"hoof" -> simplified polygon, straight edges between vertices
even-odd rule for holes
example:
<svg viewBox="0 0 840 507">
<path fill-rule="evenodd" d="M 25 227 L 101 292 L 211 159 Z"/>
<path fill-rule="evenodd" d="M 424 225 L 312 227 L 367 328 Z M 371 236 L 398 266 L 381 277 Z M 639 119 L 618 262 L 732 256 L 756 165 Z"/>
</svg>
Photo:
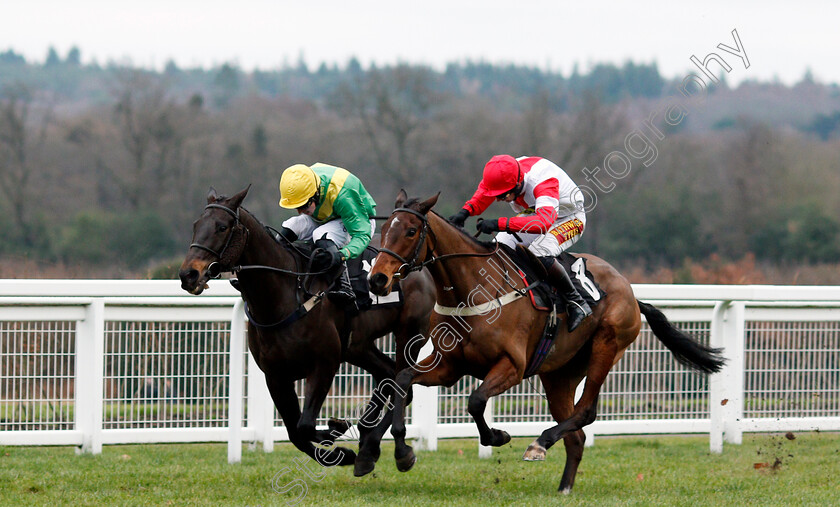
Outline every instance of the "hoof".
<svg viewBox="0 0 840 507">
<path fill-rule="evenodd" d="M 525 461 L 544 461 L 546 457 L 547 450 L 535 441 L 529 445 L 522 458 Z"/>
<path fill-rule="evenodd" d="M 373 471 L 380 456 L 381 450 L 378 446 L 372 453 L 368 450 L 360 450 L 354 465 L 354 476 L 361 477 Z"/>
<path fill-rule="evenodd" d="M 413 467 L 416 462 L 416 456 L 413 451 L 409 447 L 409 452 L 404 456 L 400 458 L 396 458 L 396 463 L 397 469 L 401 472 L 407 472 Z"/>
<path fill-rule="evenodd" d="M 498 447 L 502 446 L 508 443 L 511 439 L 510 435 L 506 432 L 501 430 L 495 429 L 491 429 L 491 434 L 488 442 L 483 439 L 480 440 L 481 445 L 487 446 Z"/>
<path fill-rule="evenodd" d="M 328 422 L 328 427 L 332 435 L 337 435 L 342 436 L 348 431 L 351 426 L 351 424 L 345 419 L 330 418 Z"/>
<path fill-rule="evenodd" d="M 355 460 L 354 469 L 354 477 L 362 477 L 372 472 L 375 468 L 375 461 L 373 461 L 359 457 Z"/>
</svg>

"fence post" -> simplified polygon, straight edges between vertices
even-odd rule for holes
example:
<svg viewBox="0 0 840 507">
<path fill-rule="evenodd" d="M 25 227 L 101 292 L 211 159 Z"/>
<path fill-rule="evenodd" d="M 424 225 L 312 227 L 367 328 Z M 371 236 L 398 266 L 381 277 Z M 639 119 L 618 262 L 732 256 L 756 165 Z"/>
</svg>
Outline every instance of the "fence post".
<svg viewBox="0 0 840 507">
<path fill-rule="evenodd" d="M 243 409 L 242 404 L 244 392 L 243 383 L 243 359 L 245 328 L 244 315 L 244 302 L 240 298 L 234 305 L 231 320 L 229 366 L 230 379 L 229 384 L 229 410 L 228 414 L 229 424 L 228 449 L 228 463 L 241 463 L 242 445 L 242 423 Z"/>
<path fill-rule="evenodd" d="M 255 442 L 262 442 L 263 452 L 272 452 L 274 448 L 273 432 L 274 418 L 274 405 L 267 387 L 264 374 L 257 364 L 252 355 L 248 353 L 248 397 L 247 416 L 248 426 L 255 428 Z"/>
<path fill-rule="evenodd" d="M 595 435 L 592 424 L 582 427 L 585 437 L 585 447 L 589 447 L 594 446 Z M 574 401 L 575 405 L 580 399 L 583 393 L 584 388 L 587 377 L 585 375 L 584 377 L 577 386 L 575 392 Z"/>
<path fill-rule="evenodd" d="M 723 407 L 724 419 L 724 439 L 727 443 L 742 444 L 742 422 L 744 409 L 745 345 L 745 302 L 736 300 L 730 307 L 726 315 L 725 330 L 724 337 L 726 354 L 728 361 L 723 370 L 725 383 L 729 395 L 727 404 Z"/>
<path fill-rule="evenodd" d="M 439 390 L 438 386 L 427 387 L 414 384 L 412 387 L 413 393 L 413 400 L 411 404 L 412 423 L 418 426 L 419 437 L 414 446 L 419 450 L 433 451 L 437 450 L 437 424 L 439 413 L 439 403 L 438 398 Z"/>
<path fill-rule="evenodd" d="M 724 370 L 711 375 L 709 382 L 710 389 L 709 400 L 710 430 L 710 452 L 720 454 L 723 449 L 724 415 L 724 400 L 728 401 Z M 710 329 L 710 346 L 718 348 L 726 344 L 725 334 L 724 317 L 731 301 L 718 301 L 713 310 Z M 729 351 L 725 351 L 725 355 L 728 357 Z"/>
<path fill-rule="evenodd" d="M 491 396 L 487 401 L 484 413 L 484 417 L 489 427 L 493 428 L 493 408 L 494 406 L 493 399 Z M 479 443 L 478 452 L 479 458 L 492 458 L 492 446 L 484 446 Z"/>
<path fill-rule="evenodd" d="M 96 298 L 86 307 L 85 320 L 77 322 L 76 338 L 75 391 L 75 408 L 74 412 L 76 428 L 83 433 L 82 446 L 75 451 L 81 453 L 102 454 L 103 388 L 104 362 L 104 299 Z"/>
</svg>

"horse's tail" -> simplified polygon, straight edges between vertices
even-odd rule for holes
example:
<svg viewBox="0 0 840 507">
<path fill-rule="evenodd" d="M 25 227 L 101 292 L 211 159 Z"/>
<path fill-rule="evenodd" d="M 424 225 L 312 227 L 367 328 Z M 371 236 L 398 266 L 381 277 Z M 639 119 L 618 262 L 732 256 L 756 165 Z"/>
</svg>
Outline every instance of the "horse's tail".
<svg viewBox="0 0 840 507">
<path fill-rule="evenodd" d="M 645 316 L 652 331 L 657 338 L 672 352 L 679 363 L 705 373 L 712 373 L 720 371 L 725 362 L 721 354 L 724 349 L 707 347 L 697 342 L 693 338 L 670 323 L 663 313 L 652 305 L 637 300 L 641 313 Z"/>
</svg>

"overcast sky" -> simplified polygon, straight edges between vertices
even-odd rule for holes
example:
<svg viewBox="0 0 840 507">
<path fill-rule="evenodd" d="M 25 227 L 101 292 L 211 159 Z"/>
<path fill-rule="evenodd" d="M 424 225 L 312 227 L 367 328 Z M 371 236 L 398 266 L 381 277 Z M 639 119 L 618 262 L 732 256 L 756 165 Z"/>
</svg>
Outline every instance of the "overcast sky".
<svg viewBox="0 0 840 507">
<path fill-rule="evenodd" d="M 703 60 L 708 53 L 717 52 L 733 67 L 726 77 L 734 84 L 745 79 L 773 80 L 795 84 L 809 68 L 819 82 L 840 82 L 838 7 L 833 2 L 809 0 L 792 2 L 747 0 L 688 2 L 648 0 L 629 2 L 522 0 L 425 0 L 416 2 L 314 0 L 293 2 L 281 0 L 152 0 L 125 2 L 114 0 L 4 0 L 0 13 L 0 52 L 11 48 L 33 62 L 43 62 L 51 45 L 63 59 L 73 45 L 80 49 L 83 62 L 122 62 L 161 69 L 171 59 L 181 67 L 209 67 L 232 61 L 248 72 L 256 68 L 266 70 L 296 63 L 301 56 L 312 69 L 322 62 L 342 66 L 355 55 L 363 66 L 401 62 L 429 64 L 441 70 L 447 62 L 471 60 L 536 66 L 568 75 L 576 63 L 583 72 L 595 63 L 656 62 L 665 77 L 683 77 L 694 68 L 689 59 L 693 55 Z M 739 58 L 716 48 L 718 44 L 736 47 L 731 31 L 736 29 L 751 66 L 747 69 Z"/>
</svg>

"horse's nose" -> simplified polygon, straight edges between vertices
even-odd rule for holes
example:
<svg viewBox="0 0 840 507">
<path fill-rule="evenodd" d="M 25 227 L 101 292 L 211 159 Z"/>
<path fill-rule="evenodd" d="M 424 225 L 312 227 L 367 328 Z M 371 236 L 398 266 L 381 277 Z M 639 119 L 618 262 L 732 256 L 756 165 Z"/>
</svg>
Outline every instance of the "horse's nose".
<svg viewBox="0 0 840 507">
<path fill-rule="evenodd" d="M 374 273 L 369 279 L 370 287 L 372 292 L 377 295 L 382 296 L 387 294 L 385 288 L 388 282 L 388 276 L 382 273 Z"/>
<path fill-rule="evenodd" d="M 179 277 L 182 283 L 181 284 L 181 288 L 189 292 L 195 287 L 199 276 L 199 272 L 193 268 L 184 268 L 179 271 Z"/>
</svg>

